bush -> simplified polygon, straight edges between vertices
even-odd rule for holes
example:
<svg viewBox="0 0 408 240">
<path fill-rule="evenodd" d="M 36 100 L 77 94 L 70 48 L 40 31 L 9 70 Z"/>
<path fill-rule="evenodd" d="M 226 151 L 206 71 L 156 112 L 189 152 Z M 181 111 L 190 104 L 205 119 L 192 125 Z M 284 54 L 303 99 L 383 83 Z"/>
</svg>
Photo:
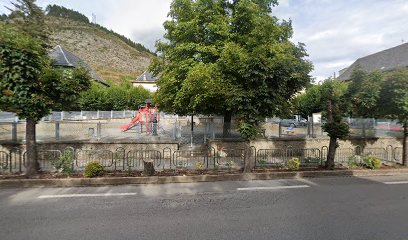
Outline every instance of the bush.
<svg viewBox="0 0 408 240">
<path fill-rule="evenodd" d="M 100 163 L 92 161 L 87 164 L 86 164 L 84 172 L 84 176 L 90 178 L 100 176 L 102 175 L 104 171 L 104 167 Z"/>
<path fill-rule="evenodd" d="M 370 156 L 366 156 L 363 160 L 363 162 L 364 166 L 370 169 L 376 169 L 380 168 L 381 164 L 381 160 L 374 156 L 368 155 Z"/>
<path fill-rule="evenodd" d="M 293 158 L 289 160 L 288 163 L 288 168 L 292 171 L 298 170 L 300 167 L 300 162 L 299 158 Z"/>
<path fill-rule="evenodd" d="M 124 84 L 117 86 L 113 86 L 109 88 L 104 87 L 94 84 L 90 89 L 86 91 L 81 93 L 81 97 L 79 100 L 79 106 L 81 110 L 90 111 L 94 111 L 99 110 L 108 111 L 112 110 L 117 111 L 134 109 L 132 110 L 137 110 L 139 105 L 144 105 L 146 99 L 151 99 L 153 96 L 149 91 L 143 88 L 138 87 L 134 87 L 129 84 Z"/>
<path fill-rule="evenodd" d="M 361 156 L 355 155 L 350 157 L 349 156 L 348 163 L 348 167 L 352 169 L 352 168 L 356 168 L 360 166 L 361 166 Z"/>
<path fill-rule="evenodd" d="M 73 165 L 74 157 L 74 153 L 71 151 L 65 151 L 62 156 L 61 156 L 57 159 L 51 161 L 51 165 L 59 172 L 66 173 L 64 174 L 71 175 L 74 171 Z"/>
</svg>

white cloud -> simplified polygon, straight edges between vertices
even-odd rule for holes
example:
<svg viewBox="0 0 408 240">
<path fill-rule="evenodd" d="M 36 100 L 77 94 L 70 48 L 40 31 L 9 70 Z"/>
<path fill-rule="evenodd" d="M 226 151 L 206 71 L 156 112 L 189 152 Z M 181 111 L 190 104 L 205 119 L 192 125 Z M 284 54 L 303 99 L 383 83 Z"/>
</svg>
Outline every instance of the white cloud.
<svg viewBox="0 0 408 240">
<path fill-rule="evenodd" d="M 293 42 L 304 42 L 311 60 L 315 65 L 315 69 L 311 74 L 320 79 L 326 78 L 341 69 L 349 65 L 358 58 L 398 45 L 403 40 L 408 41 L 408 4 L 406 0 L 323 0 L 281 0 L 279 6 L 273 9 L 273 14 L 284 19 L 292 19 L 294 28 Z M 55 0 L 37 0 L 38 4 L 43 7 L 51 3 L 60 5 L 80 11 L 90 18 L 92 13 L 96 14 L 98 23 L 138 42 L 153 50 L 155 41 L 164 35 L 163 23 L 167 17 L 171 0 Z M 9 3 L 9 0 L 0 0 L 0 13 L 6 12 L 3 6 Z"/>
<path fill-rule="evenodd" d="M 294 28 L 294 42 L 302 42 L 306 44 L 306 48 L 316 69 L 311 73 L 315 76 L 332 76 L 334 72 L 348 66 L 358 58 L 395 46 L 401 43 L 401 39 L 408 41 L 408 27 L 407 4 L 405 0 L 362 0 L 358 1 L 348 0 L 339 1 L 333 0 L 318 0 L 310 1 L 290 0 L 287 6 L 278 6 L 274 11 L 278 17 L 288 18 L 288 16 L 293 20 Z"/>
</svg>

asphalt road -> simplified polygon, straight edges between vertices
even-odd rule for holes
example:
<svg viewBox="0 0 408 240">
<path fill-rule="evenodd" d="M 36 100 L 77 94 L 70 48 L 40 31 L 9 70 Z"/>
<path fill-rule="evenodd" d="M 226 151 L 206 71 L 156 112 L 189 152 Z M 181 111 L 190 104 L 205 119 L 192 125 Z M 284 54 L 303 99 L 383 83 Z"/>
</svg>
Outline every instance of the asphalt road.
<svg viewBox="0 0 408 240">
<path fill-rule="evenodd" d="M 0 240 L 17 239 L 155 239 L 305 239 L 348 239 L 375 240 L 408 239 L 408 176 L 361 178 L 320 178 L 312 179 L 236 182 L 125 186 L 73 188 L 0 189 Z"/>
</svg>

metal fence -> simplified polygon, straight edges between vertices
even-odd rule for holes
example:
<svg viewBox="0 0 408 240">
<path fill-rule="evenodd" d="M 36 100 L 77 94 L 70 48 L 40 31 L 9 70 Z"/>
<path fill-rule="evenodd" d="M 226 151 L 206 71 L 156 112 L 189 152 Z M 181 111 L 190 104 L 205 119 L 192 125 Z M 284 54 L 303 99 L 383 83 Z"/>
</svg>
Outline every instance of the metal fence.
<svg viewBox="0 0 408 240">
<path fill-rule="evenodd" d="M 47 150 L 38 152 L 38 163 L 42 171 L 56 171 L 55 163 L 69 152 L 71 157 L 73 170 L 78 172 L 82 171 L 89 162 L 97 162 L 104 166 L 105 170 L 114 172 L 121 171 L 139 171 L 143 170 L 145 161 L 152 162 L 156 171 L 175 170 L 213 170 L 217 171 L 222 170 L 242 170 L 245 165 L 245 161 L 253 157 L 255 168 L 287 168 L 289 160 L 297 157 L 300 161 L 300 166 L 304 168 L 315 168 L 324 165 L 327 158 L 327 152 L 328 148 L 325 146 L 320 149 L 314 148 L 306 148 L 300 149 L 289 147 L 282 149 L 261 149 L 257 150 L 252 146 L 248 152 L 243 149 L 220 149 L 216 150 L 212 148 L 197 150 L 173 150 L 166 148 L 159 150 L 130 149 L 118 148 L 114 151 L 108 150 L 73 149 L 69 147 L 64 150 Z M 402 148 L 389 146 L 385 148 L 363 148 L 358 145 L 355 149 L 349 148 L 341 148 L 337 149 L 335 159 L 335 164 L 345 165 L 349 164 L 352 159 L 360 161 L 367 156 L 373 156 L 378 158 L 384 163 L 402 163 Z M 8 151 L 0 151 L 0 173 L 8 173 L 23 172 L 27 165 L 26 152 L 21 152 L 18 148 L 14 148 Z"/>
<path fill-rule="evenodd" d="M 256 151 L 255 162 L 255 167 L 269 167 L 282 168 L 287 166 L 289 160 L 295 157 L 299 159 L 301 167 L 314 167 L 323 166 L 327 160 L 328 151 L 328 147 L 326 145 L 320 149 L 314 148 L 298 149 L 294 149 L 290 147 L 283 149 L 260 149 Z M 335 164 L 342 165 L 346 165 L 350 164 L 350 161 L 355 161 L 355 159 L 361 163 L 364 157 L 371 156 L 376 157 L 384 163 L 398 164 L 402 164 L 402 148 L 398 147 L 387 146 L 386 148 L 365 148 L 358 146 L 355 148 L 337 148 L 335 156 Z"/>
<path fill-rule="evenodd" d="M 152 132 L 146 130 L 155 129 L 153 122 L 147 127 L 143 124 L 139 124 L 127 131 L 122 131 L 121 126 L 129 124 L 135 113 L 134 111 L 99 111 L 93 112 L 83 111 L 81 112 L 54 112 L 45 118 L 37 124 L 37 139 L 40 141 L 68 141 L 101 140 L 130 139 L 147 140 L 152 139 Z M 170 114 L 160 113 L 160 120 L 156 125 L 158 137 L 169 140 L 170 139 L 179 141 L 181 145 L 196 144 L 205 144 L 210 139 L 223 137 L 223 117 L 219 116 L 195 116 L 193 120 L 193 132 L 191 128 L 191 116 L 179 116 Z M 267 138 L 322 138 L 327 137 L 327 133 L 323 132 L 322 124 L 311 121 L 294 126 L 289 125 L 284 120 L 276 119 L 266 119 L 266 121 L 261 127 L 261 131 L 258 137 Z M 375 137 L 402 137 L 403 133 L 402 126 L 396 122 L 384 119 L 359 119 L 345 118 L 350 126 L 350 137 L 368 138 Z M 15 114 L 0 112 L 0 141 L 20 142 L 25 140 L 25 121 L 17 121 Z M 240 138 L 237 121 L 232 120 L 232 130 L 228 138 Z"/>
</svg>

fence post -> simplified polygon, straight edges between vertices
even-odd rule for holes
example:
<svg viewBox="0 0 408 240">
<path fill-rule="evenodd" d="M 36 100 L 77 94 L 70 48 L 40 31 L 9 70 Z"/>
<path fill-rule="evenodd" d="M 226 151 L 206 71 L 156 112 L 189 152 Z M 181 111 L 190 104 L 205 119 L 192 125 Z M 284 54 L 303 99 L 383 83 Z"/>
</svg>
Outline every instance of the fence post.
<svg viewBox="0 0 408 240">
<path fill-rule="evenodd" d="M 362 137 L 365 138 L 366 136 L 366 124 L 364 120 L 363 119 L 362 130 Z"/>
<path fill-rule="evenodd" d="M 278 133 L 279 138 L 281 138 L 282 132 L 282 127 L 280 122 L 278 123 L 278 127 L 279 135 Z"/>
<path fill-rule="evenodd" d="M 99 119 L 100 114 L 98 109 L 97 111 L 97 119 Z"/>
<path fill-rule="evenodd" d="M 83 120 L 83 111 L 81 109 L 80 114 L 80 119 Z"/>
<path fill-rule="evenodd" d="M 208 122 L 208 117 L 205 121 L 205 125 L 204 138 L 204 144 L 208 143 L 207 142 L 207 138 L 208 128 L 209 127 Z"/>
<path fill-rule="evenodd" d="M 100 140 L 101 138 L 101 124 L 99 121 L 97 124 L 97 140 Z"/>
<path fill-rule="evenodd" d="M 174 123 L 173 135 L 173 139 L 176 140 L 177 138 L 176 139 L 177 136 L 177 132 L 176 134 L 177 128 L 177 118 Z"/>
<path fill-rule="evenodd" d="M 61 114 L 61 122 L 64 118 L 64 112 L 62 110 L 60 114 Z"/>
<path fill-rule="evenodd" d="M 13 143 L 17 143 L 17 122 L 12 122 L 12 141 Z"/>
<path fill-rule="evenodd" d="M 123 118 L 126 118 L 126 110 L 124 110 L 123 113 Z"/>
<path fill-rule="evenodd" d="M 111 110 L 111 119 L 113 119 L 113 110 Z"/>
<path fill-rule="evenodd" d="M 57 121 L 55 123 L 55 137 L 56 141 L 59 141 L 60 139 L 60 123 L 61 122 Z"/>
</svg>

